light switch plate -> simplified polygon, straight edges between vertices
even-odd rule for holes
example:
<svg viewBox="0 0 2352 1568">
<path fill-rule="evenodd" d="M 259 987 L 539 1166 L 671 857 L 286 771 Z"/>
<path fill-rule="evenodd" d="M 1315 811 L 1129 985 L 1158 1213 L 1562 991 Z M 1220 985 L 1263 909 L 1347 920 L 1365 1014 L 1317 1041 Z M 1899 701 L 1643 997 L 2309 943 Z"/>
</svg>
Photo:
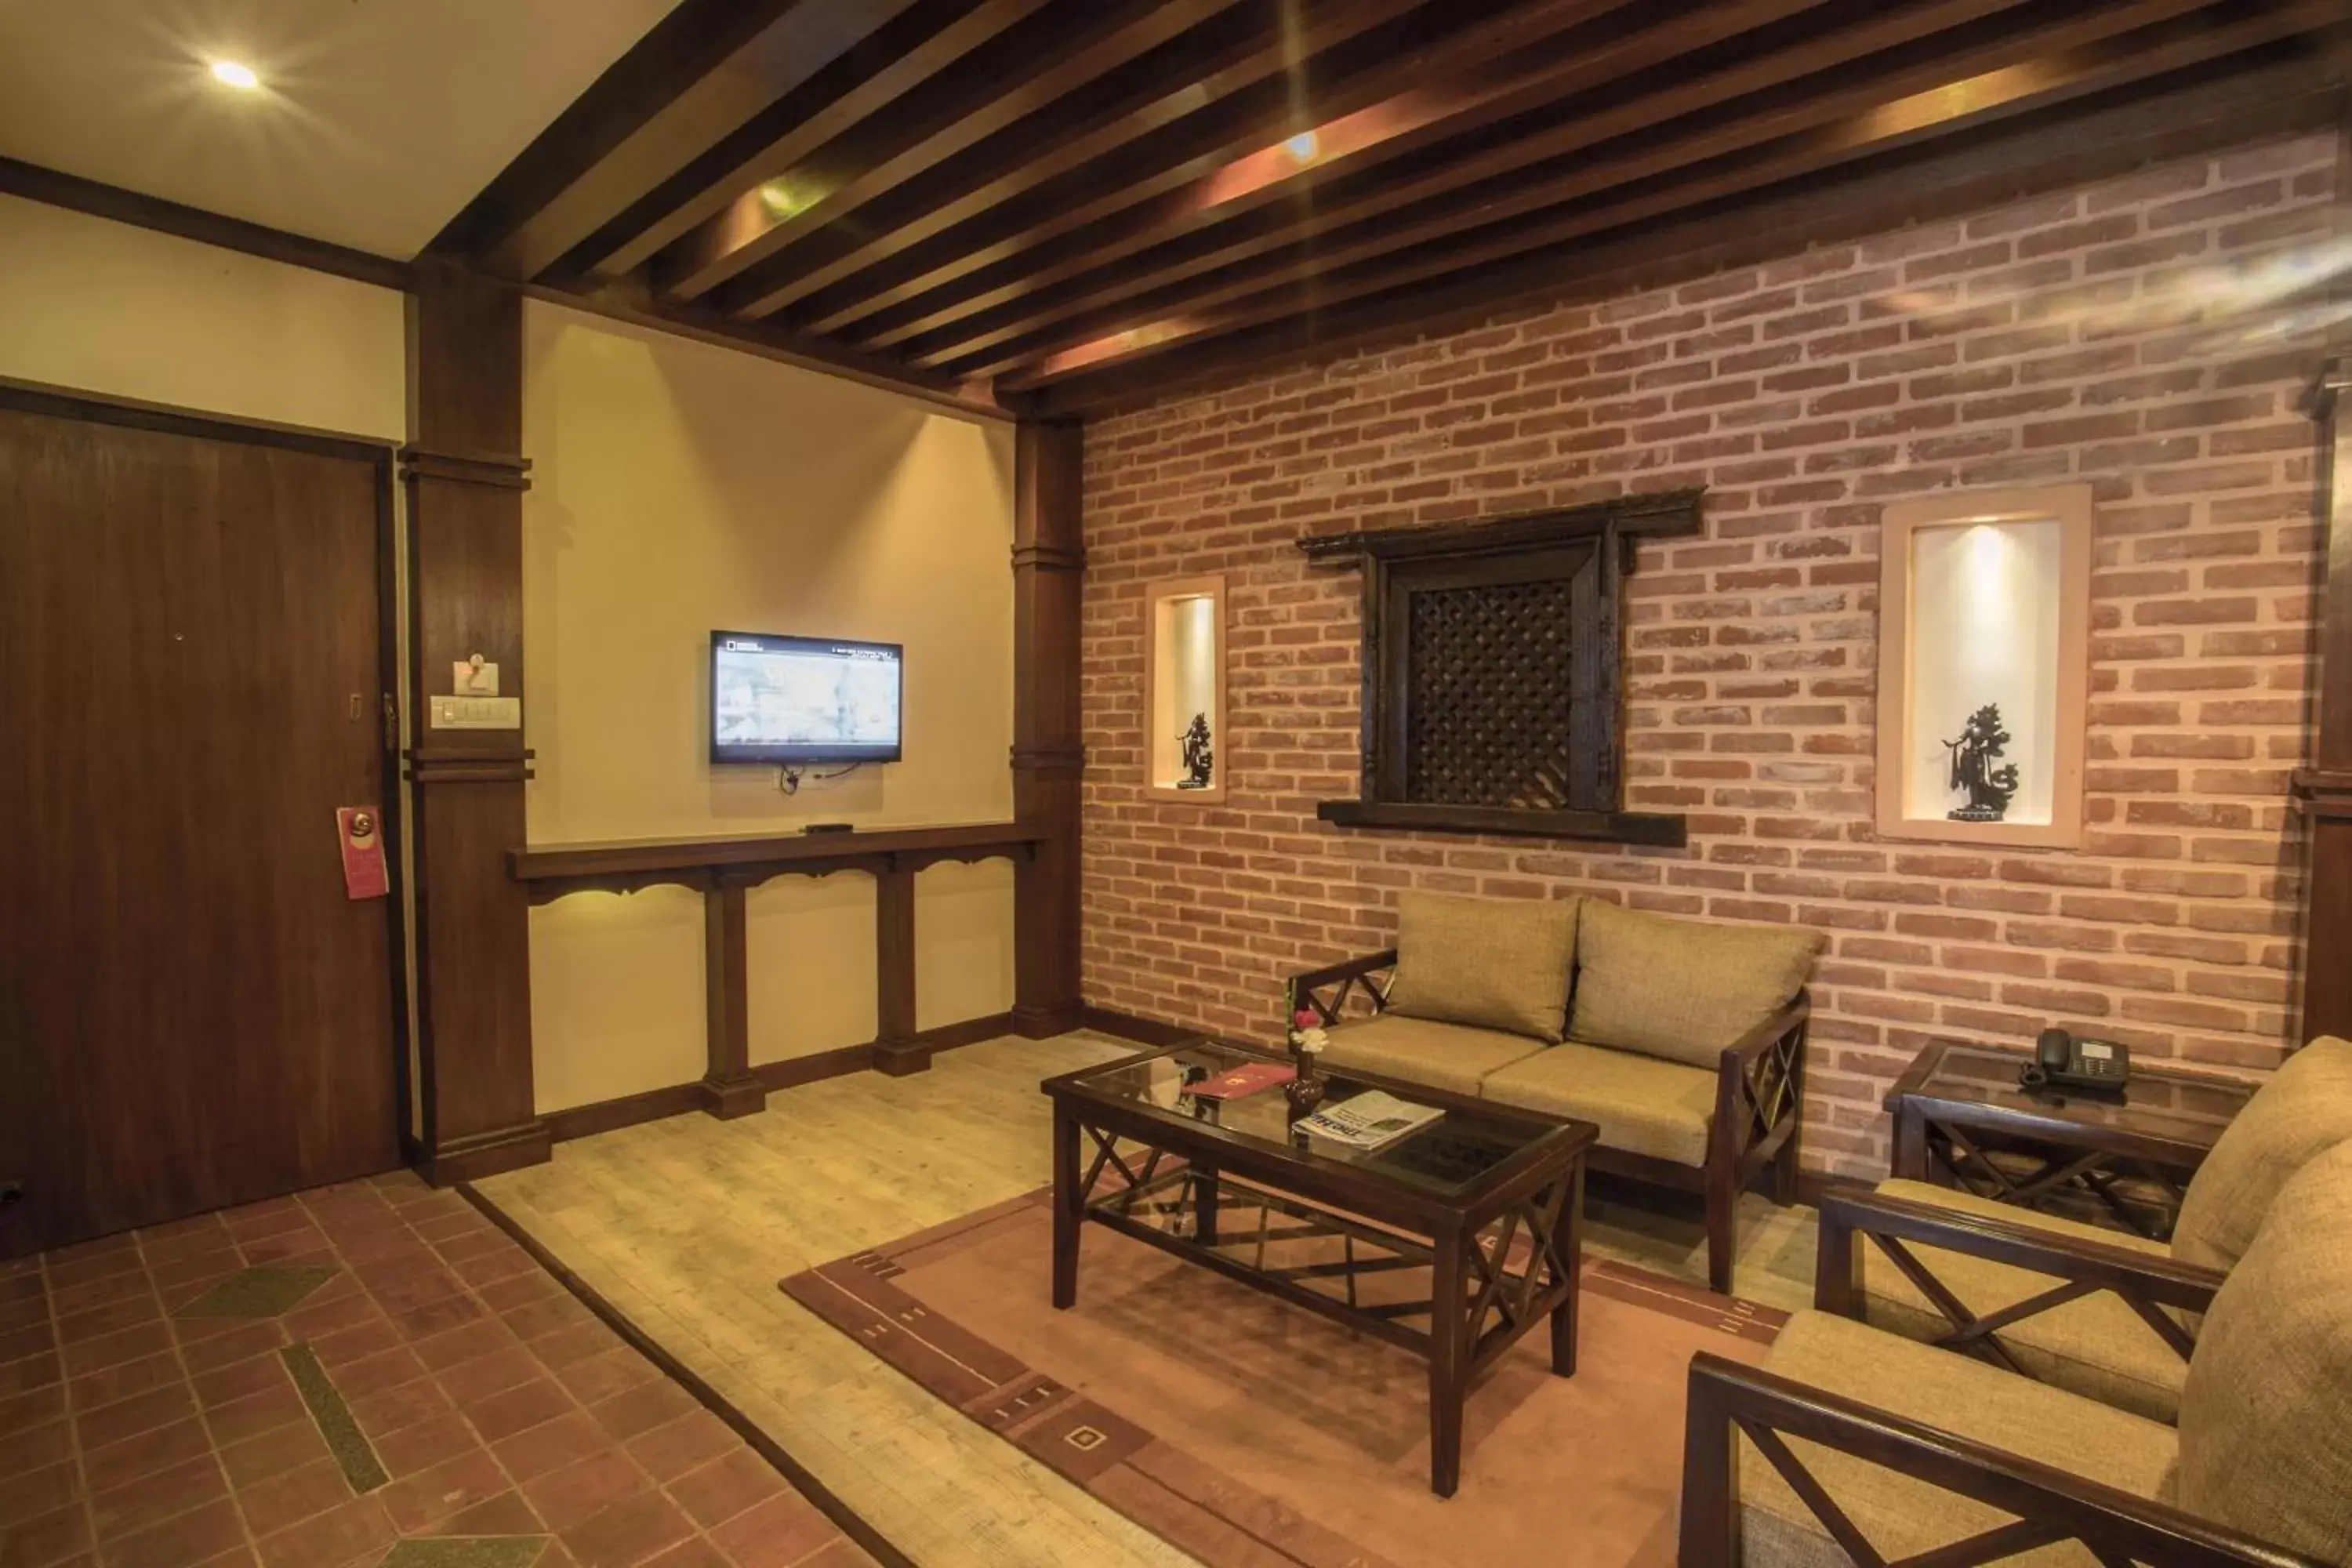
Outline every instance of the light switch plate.
<svg viewBox="0 0 2352 1568">
<path fill-rule="evenodd" d="M 430 727 L 434 729 L 475 730 L 519 730 L 521 726 L 521 703 L 520 698 L 467 697 L 435 695 L 430 700 Z"/>
</svg>

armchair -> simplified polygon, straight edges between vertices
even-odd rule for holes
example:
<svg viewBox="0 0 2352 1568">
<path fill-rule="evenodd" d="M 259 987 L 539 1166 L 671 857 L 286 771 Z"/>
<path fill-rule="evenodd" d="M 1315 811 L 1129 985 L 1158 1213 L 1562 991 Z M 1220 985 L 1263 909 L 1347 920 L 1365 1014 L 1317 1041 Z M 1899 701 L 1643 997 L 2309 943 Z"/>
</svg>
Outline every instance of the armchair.
<svg viewBox="0 0 2352 1568">
<path fill-rule="evenodd" d="M 2335 1440 L 2352 1373 L 2352 1143 L 2315 1159 L 2278 1194 L 2267 1223 L 2226 1279 L 2197 1265 L 2032 1234 L 2032 1227 L 1912 1212 L 1923 1205 L 1832 1197 L 1845 1252 L 1858 1233 L 1901 1247 L 1975 1229 L 1986 1249 L 2058 1278 L 2057 1292 L 2118 1291 L 2157 1317 L 2204 1309 L 2175 1428 L 2005 1370 L 1997 1358 L 1955 1355 L 1819 1309 L 1792 1317 L 1760 1370 L 1706 1354 L 1695 1358 L 1688 1383 L 1680 1560 L 1683 1568 L 1885 1568 L 1888 1563 L 1949 1568 L 2000 1562 L 2200 1568 L 2217 1564 L 2315 1565 L 2352 1562 L 2352 1447 Z M 1823 1264 L 1820 1308 L 1836 1304 L 1849 1258 Z"/>
</svg>

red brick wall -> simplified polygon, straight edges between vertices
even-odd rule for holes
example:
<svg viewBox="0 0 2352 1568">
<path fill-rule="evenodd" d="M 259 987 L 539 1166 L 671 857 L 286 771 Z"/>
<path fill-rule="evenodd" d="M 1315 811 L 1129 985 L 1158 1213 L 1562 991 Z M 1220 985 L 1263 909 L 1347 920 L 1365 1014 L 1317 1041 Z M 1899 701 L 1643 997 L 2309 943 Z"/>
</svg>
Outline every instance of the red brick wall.
<svg viewBox="0 0 2352 1568">
<path fill-rule="evenodd" d="M 1474 330 L 1299 366 L 1095 423 L 1087 444 L 1085 983 L 1095 1005 L 1252 1037 L 1275 1035 L 1285 973 L 1387 944 L 1402 887 L 1533 898 L 1576 889 L 1690 916 L 1812 924 L 1832 933 L 1816 977 L 1807 1163 L 1863 1173 L 1885 1167 L 1884 1086 L 1928 1034 L 2021 1040 L 2054 1017 L 2091 1026 L 2149 1055 L 2250 1067 L 2275 1062 L 2291 1029 L 2294 891 L 2284 783 L 2305 753 L 2320 541 L 2312 516 L 2312 429 L 2293 403 L 2315 358 L 2309 323 L 2265 300 L 2282 264 L 2324 242 L 2334 175 L 2329 138 L 2274 142 L 1643 293 L 1512 311 Z M 1453 520 L 1704 482 L 1706 535 L 1645 547 L 1630 584 L 1629 804 L 1689 814 L 1687 850 L 1336 830 L 1315 820 L 1315 803 L 1356 793 L 1359 735 L 1357 574 L 1308 566 L 1291 542 L 1300 531 Z M 1880 843 L 1873 832 L 1874 679 L 1879 504 L 1926 490 L 2090 480 L 2098 500 L 2084 849 L 1979 851 Z M 1228 801 L 1197 807 L 1143 796 L 1142 594 L 1150 580 L 1219 571 L 1229 578 Z"/>
</svg>

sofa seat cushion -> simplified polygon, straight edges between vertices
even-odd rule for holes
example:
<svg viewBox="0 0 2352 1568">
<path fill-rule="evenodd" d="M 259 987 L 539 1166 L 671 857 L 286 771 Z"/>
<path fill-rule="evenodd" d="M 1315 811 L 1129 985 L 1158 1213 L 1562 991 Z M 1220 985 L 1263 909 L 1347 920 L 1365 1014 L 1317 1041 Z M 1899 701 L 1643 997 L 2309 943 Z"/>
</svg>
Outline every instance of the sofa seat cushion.
<svg viewBox="0 0 2352 1568">
<path fill-rule="evenodd" d="M 1541 1049 L 1487 1075 L 1478 1092 L 1500 1103 L 1595 1122 L 1601 1146 L 1703 1168 L 1718 1084 L 1717 1074 L 1676 1062 L 1574 1042 Z"/>
<path fill-rule="evenodd" d="M 1328 1031 L 1328 1045 L 1322 1059 L 1327 1069 L 1342 1073 L 1353 1071 L 1423 1084 L 1470 1097 L 1478 1095 L 1480 1080 L 1493 1071 L 1548 1048 L 1523 1035 L 1389 1015 L 1338 1026 Z"/>
<path fill-rule="evenodd" d="M 1591 899 L 1581 914 L 1578 945 L 1579 968 L 1570 1036 L 1576 1039 L 1640 1052 L 1710 1069 L 1718 1065 L 1722 1051 L 1784 1009 L 1802 988 L 1824 934 L 1806 928 L 1696 921 L 1644 913 Z"/>
<path fill-rule="evenodd" d="M 2176 1420 L 2188 1363 L 2116 1294 L 2103 1291 L 2040 1312 L 1998 1331 L 1998 1338 L 2032 1377 L 2168 1425 Z M 1944 1249 L 1906 1242 L 1906 1247 L 1970 1311 L 1982 1316 L 2060 1286 L 2059 1279 Z M 1948 1321 L 1874 1243 L 1857 1240 L 1869 1323 L 1924 1342 L 1949 1331 Z M 1881 1183 L 1875 1190 L 1886 1195 L 1992 1217 L 2158 1258 L 2168 1257 L 2165 1245 L 2119 1231 L 2099 1228 L 1923 1183 L 1898 1180 Z"/>
<path fill-rule="evenodd" d="M 2352 1137 L 2352 1042 L 2323 1036 L 2294 1053 L 2228 1124 L 2186 1190 L 2174 1233 L 2173 1252 L 2184 1261 L 2227 1270 L 2246 1252 L 2280 1188 L 2314 1158 Z"/>
<path fill-rule="evenodd" d="M 1936 1350 L 1838 1316 L 1811 1310 L 1799 1312 L 1781 1331 L 1764 1365 L 1768 1371 L 2145 1498 L 2157 1499 L 2179 1452 L 2178 1436 L 2171 1428 L 1949 1352 Z M 1943 1546 L 2002 1524 L 2014 1516 L 1868 1462 L 1796 1437 L 1784 1437 L 1787 1446 L 1882 1555 L 1890 1561 Z M 1739 1442 L 1740 1561 L 1744 1568 L 1851 1568 L 1852 1561 L 1760 1452 L 1745 1440 Z M 2064 1543 L 2000 1559 L 2003 1564 L 2096 1568 L 2096 1560 L 2079 1545 Z"/>
<path fill-rule="evenodd" d="M 1408 891 L 1400 895 L 1396 967 L 1388 996 L 1391 1011 L 1404 1016 L 1503 1030 L 1551 1044 L 1563 1037 L 1578 931 L 1580 900 L 1483 899 Z"/>
</svg>

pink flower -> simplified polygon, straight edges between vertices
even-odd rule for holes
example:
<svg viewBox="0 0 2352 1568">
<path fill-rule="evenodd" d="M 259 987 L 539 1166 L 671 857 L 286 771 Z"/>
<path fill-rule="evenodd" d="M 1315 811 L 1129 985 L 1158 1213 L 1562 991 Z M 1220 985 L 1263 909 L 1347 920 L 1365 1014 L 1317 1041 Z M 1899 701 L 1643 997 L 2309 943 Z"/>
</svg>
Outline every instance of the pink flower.
<svg viewBox="0 0 2352 1568">
<path fill-rule="evenodd" d="M 1292 1023 L 1294 1028 L 1303 1030 L 1315 1026 L 1318 1021 L 1318 1016 L 1312 1009 L 1301 1008 L 1293 1015 Z"/>
</svg>

